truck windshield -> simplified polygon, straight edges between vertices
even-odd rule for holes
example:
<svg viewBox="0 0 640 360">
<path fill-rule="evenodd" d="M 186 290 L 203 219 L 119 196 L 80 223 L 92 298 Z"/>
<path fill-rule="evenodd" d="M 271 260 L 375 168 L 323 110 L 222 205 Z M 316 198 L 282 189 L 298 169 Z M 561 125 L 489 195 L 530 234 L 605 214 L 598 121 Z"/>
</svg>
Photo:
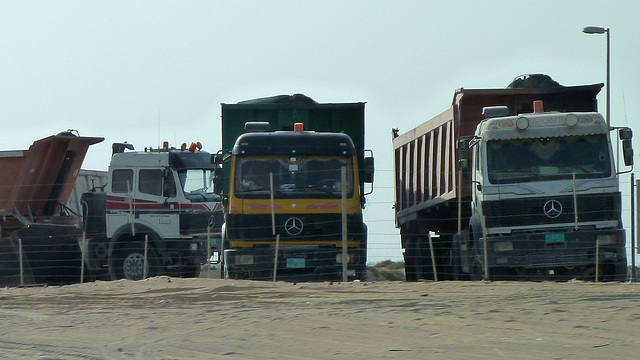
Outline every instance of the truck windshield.
<svg viewBox="0 0 640 360">
<path fill-rule="evenodd" d="M 574 173 L 578 179 L 591 178 L 603 178 L 611 176 L 611 159 L 607 135 L 602 134 L 598 135 L 558 137 L 527 139 L 493 140 L 487 142 L 487 163 L 490 183 L 501 184 L 562 179 L 571 179 Z"/>
<path fill-rule="evenodd" d="M 341 169 L 344 165 L 347 170 L 347 181 L 346 188 L 348 196 L 353 196 L 353 165 L 350 158 L 321 156 L 271 156 L 267 157 L 246 157 L 238 158 L 235 167 L 234 190 L 236 196 L 246 198 L 270 198 L 270 183 L 269 174 L 273 173 L 274 196 L 278 198 L 340 198 L 342 190 L 341 177 Z"/>
<path fill-rule="evenodd" d="M 204 169 L 188 169 L 186 170 L 182 170 L 178 172 L 181 187 L 186 197 L 192 202 L 209 202 L 220 201 L 220 196 L 213 193 L 213 188 L 212 184 L 213 178 L 213 171 Z"/>
</svg>

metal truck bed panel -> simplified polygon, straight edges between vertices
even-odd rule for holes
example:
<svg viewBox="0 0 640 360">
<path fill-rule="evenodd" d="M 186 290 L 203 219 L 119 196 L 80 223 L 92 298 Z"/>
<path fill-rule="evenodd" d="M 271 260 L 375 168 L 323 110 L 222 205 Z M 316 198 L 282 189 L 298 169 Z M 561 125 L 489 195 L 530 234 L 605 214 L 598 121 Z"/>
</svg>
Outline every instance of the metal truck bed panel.
<svg viewBox="0 0 640 360">
<path fill-rule="evenodd" d="M 351 138 L 356 149 L 360 170 L 362 170 L 364 156 L 365 116 L 365 102 L 349 103 L 317 103 L 311 99 L 298 94 L 291 97 L 284 95 L 270 98 L 250 100 L 234 104 L 221 104 L 222 122 L 222 149 L 231 151 L 238 137 L 246 132 L 244 128 L 246 122 L 269 122 L 272 131 L 283 130 L 292 130 L 295 122 L 303 123 L 305 131 L 345 133 Z M 223 167 L 225 178 L 224 192 L 228 192 L 228 181 L 230 166 Z M 301 97 L 307 99 L 303 101 L 298 101 Z"/>
<path fill-rule="evenodd" d="M 52 216 L 58 203 L 66 204 L 75 183 L 77 173 L 84 159 L 89 146 L 101 142 L 104 138 L 61 135 L 55 135 L 35 141 L 28 150 L 18 151 L 0 151 L 0 207 L 0 216 L 9 216 L 15 211 L 20 214 L 31 216 Z"/>
<path fill-rule="evenodd" d="M 453 117 L 454 113 L 453 107 L 427 122 L 393 140 L 394 152 L 396 195 L 396 213 L 434 199 L 447 200 L 456 196 L 455 190 L 456 180 L 454 175 L 455 167 L 455 140 L 458 136 L 455 132 Z"/>
<path fill-rule="evenodd" d="M 326 104 L 269 104 L 261 103 L 257 104 L 243 103 L 239 104 L 222 104 L 222 131 L 223 137 L 222 148 L 230 151 L 239 135 L 245 133 L 244 126 L 246 122 L 269 122 L 273 131 L 291 128 L 295 122 L 304 123 L 306 131 L 329 132 L 343 132 L 351 137 L 356 149 L 364 149 L 364 103 Z"/>
<path fill-rule="evenodd" d="M 90 192 L 104 192 L 108 181 L 108 171 L 96 170 L 90 170 L 80 169 L 73 189 L 68 199 L 67 206 L 68 207 L 77 214 L 82 214 L 82 206 L 81 201 L 82 194 Z"/>
<path fill-rule="evenodd" d="M 411 130 L 397 136 L 393 139 L 395 179 L 395 202 L 396 220 L 399 215 L 410 216 L 410 212 L 419 212 L 447 201 L 455 200 L 458 196 L 458 187 L 456 140 L 463 136 L 473 136 L 477 125 L 483 120 L 482 108 L 488 106 L 508 106 L 510 115 L 516 115 L 520 113 L 532 112 L 532 105 L 534 100 L 544 100 L 544 111 L 597 111 L 597 95 L 604 84 L 595 84 L 582 86 L 542 88 L 478 89 L 459 89 L 455 91 L 451 107 L 442 113 Z M 470 186 L 468 177 L 463 177 L 462 190 L 462 199 L 470 195 Z"/>
</svg>

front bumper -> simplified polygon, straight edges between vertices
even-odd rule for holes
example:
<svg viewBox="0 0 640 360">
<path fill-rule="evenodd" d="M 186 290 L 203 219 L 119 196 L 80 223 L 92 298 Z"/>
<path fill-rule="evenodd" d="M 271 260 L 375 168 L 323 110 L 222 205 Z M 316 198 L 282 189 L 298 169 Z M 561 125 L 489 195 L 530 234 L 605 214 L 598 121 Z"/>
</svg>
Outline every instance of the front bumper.
<svg viewBox="0 0 640 360">
<path fill-rule="evenodd" d="M 177 254 L 180 260 L 178 263 L 187 264 L 198 265 L 203 264 L 207 262 L 207 255 L 209 252 L 209 245 L 206 236 L 194 236 L 194 237 L 181 240 L 179 250 L 178 248 Z"/>
<path fill-rule="evenodd" d="M 342 277 L 342 248 L 330 247 L 293 247 L 281 246 L 278 251 L 277 266 L 277 279 L 281 280 L 302 281 L 340 281 Z M 230 277 L 260 280 L 272 280 L 275 263 L 275 248 L 270 247 L 262 248 L 247 248 L 225 249 L 224 254 L 224 264 Z M 355 249 L 349 249 L 348 254 L 347 275 L 349 279 L 354 280 L 366 261 L 362 259 Z"/>
<path fill-rule="evenodd" d="M 585 266 L 595 265 L 597 261 L 601 263 L 613 263 L 626 266 L 626 252 L 625 248 L 626 240 L 624 229 L 614 230 L 594 230 L 556 231 L 533 233 L 523 233 L 504 236 L 487 236 L 487 259 L 489 267 L 551 268 L 560 267 Z M 484 249 L 482 238 L 478 249 Z M 479 254 L 482 258 L 484 254 Z"/>
</svg>

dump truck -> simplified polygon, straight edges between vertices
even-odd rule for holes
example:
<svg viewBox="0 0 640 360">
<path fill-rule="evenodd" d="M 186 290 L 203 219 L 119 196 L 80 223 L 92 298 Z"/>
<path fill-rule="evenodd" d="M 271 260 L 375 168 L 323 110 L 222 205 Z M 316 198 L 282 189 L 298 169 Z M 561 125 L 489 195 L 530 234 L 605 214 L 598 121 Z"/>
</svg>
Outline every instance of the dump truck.
<svg viewBox="0 0 640 360">
<path fill-rule="evenodd" d="M 301 94 L 256 99 L 233 104 L 222 104 L 222 150 L 219 157 L 224 163 L 225 222 L 222 228 L 222 269 L 225 277 L 238 279 L 312 281 L 350 279 L 366 280 L 367 238 L 367 227 L 363 220 L 362 210 L 365 205 L 365 196 L 373 192 L 373 153 L 364 147 L 364 103 L 345 103 L 321 104 Z"/>
<path fill-rule="evenodd" d="M 3 169 L 0 179 L 0 207 L 2 211 L 2 240 L 0 244 L 0 283 L 4 285 L 73 283 L 86 279 L 138 279 L 163 274 L 186 277 L 198 276 L 202 264 L 208 261 L 212 246 L 216 249 L 223 218 L 221 198 L 213 190 L 215 177 L 221 178 L 221 168 L 213 163 L 214 158 L 197 143 L 179 148 L 169 147 L 167 142 L 161 147 L 136 151 L 131 143 L 114 143 L 108 171 L 80 169 L 88 147 L 104 138 L 82 137 L 68 131 L 35 142 L 27 151 L 0 151 L 0 165 Z"/>
<path fill-rule="evenodd" d="M 104 140 L 100 137 L 82 137 L 70 130 L 35 141 L 27 150 L 12 150 L 0 151 L 0 285 L 15 285 L 37 283 L 72 283 L 80 280 L 81 256 L 78 245 L 78 235 L 82 222 L 82 218 L 67 211 L 66 204 L 73 190 L 77 175 L 89 147 Z"/>
<path fill-rule="evenodd" d="M 402 135 L 393 129 L 395 181 L 395 222 L 400 231 L 407 280 L 432 279 L 582 279 L 622 280 L 626 279 L 626 241 L 621 219 L 621 196 L 610 135 L 613 130 L 597 111 L 596 96 L 604 85 L 561 86 L 546 75 L 517 77 L 507 89 L 459 89 L 455 91 L 451 108 Z M 624 150 L 625 165 L 632 165 L 631 129 L 618 129 Z"/>
</svg>

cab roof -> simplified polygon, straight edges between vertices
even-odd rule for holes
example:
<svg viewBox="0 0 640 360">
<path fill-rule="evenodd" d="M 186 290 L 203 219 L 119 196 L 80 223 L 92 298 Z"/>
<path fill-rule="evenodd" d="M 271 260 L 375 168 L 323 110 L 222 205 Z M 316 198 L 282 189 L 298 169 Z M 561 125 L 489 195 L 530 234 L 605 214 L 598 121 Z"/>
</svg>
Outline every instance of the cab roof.
<svg viewBox="0 0 640 360">
<path fill-rule="evenodd" d="M 344 156 L 352 156 L 356 154 L 355 147 L 351 139 L 348 135 L 341 133 L 334 133 L 303 131 L 302 132 L 290 131 L 277 131 L 275 132 L 262 132 L 246 133 L 238 137 L 233 149 L 233 155 L 291 155 L 295 154 L 304 155 L 321 155 Z"/>
</svg>

